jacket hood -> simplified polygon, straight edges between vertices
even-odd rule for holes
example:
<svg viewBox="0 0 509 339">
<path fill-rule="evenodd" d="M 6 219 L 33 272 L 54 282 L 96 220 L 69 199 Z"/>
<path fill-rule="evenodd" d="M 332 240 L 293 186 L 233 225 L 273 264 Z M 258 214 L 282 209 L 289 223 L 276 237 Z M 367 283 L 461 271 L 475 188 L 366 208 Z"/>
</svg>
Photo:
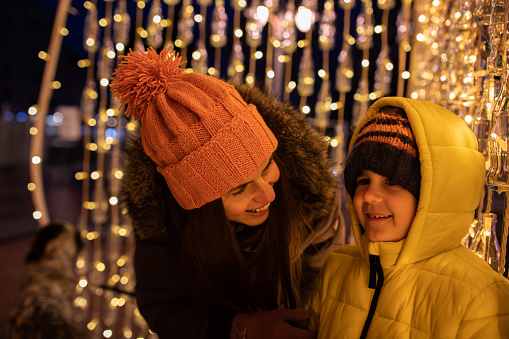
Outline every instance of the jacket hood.
<svg viewBox="0 0 509 339">
<path fill-rule="evenodd" d="M 327 217 L 336 194 L 337 178 L 331 173 L 326 143 L 321 135 L 309 125 L 304 115 L 296 110 L 288 103 L 283 103 L 254 87 L 242 84 L 233 84 L 244 100 L 249 104 L 255 105 L 265 122 L 272 131 L 278 140 L 278 147 L 275 152 L 284 165 L 285 172 L 296 195 L 297 207 L 305 217 L 310 226 Z M 141 125 L 128 137 L 124 151 L 124 176 L 122 181 L 121 198 L 136 234 L 139 238 L 143 239 L 164 235 L 166 231 L 165 220 L 170 212 L 166 202 L 171 194 L 162 176 L 156 171 L 156 165 L 144 152 L 141 141 Z"/>
<path fill-rule="evenodd" d="M 363 239 L 362 230 L 353 207 L 352 198 L 347 194 L 347 200 L 349 205 L 353 231 L 357 245 L 366 261 L 368 253 L 377 254 L 390 253 L 390 264 L 398 266 L 422 260 L 460 245 L 461 240 L 467 233 L 480 200 L 484 182 L 485 165 L 483 156 L 478 151 L 477 138 L 461 118 L 437 104 L 425 101 L 395 97 L 380 98 L 373 104 L 356 128 L 349 147 L 350 151 L 362 126 L 384 106 L 395 106 L 403 109 L 406 113 L 416 139 L 419 154 L 421 177 L 421 185 L 417 211 L 409 231 L 407 238 L 397 243 L 383 242 L 372 242 Z"/>
</svg>

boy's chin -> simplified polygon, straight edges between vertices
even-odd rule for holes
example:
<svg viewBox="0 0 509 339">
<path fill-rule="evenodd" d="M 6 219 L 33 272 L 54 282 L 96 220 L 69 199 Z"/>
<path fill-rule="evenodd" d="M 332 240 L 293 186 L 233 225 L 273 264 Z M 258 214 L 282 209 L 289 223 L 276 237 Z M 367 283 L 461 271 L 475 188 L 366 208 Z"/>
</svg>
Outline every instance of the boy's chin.
<svg viewBox="0 0 509 339">
<path fill-rule="evenodd" d="M 365 234 L 368 239 L 372 242 L 397 242 L 404 239 L 406 237 L 402 236 L 398 236 L 386 234 L 383 233 L 385 232 L 372 232 L 366 231 Z"/>
</svg>

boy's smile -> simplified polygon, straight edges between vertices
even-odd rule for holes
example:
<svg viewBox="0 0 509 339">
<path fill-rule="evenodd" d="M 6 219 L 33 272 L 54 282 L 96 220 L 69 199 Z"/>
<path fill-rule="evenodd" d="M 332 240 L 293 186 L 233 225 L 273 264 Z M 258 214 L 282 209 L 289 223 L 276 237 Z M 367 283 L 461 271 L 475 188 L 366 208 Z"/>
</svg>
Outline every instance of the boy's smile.
<svg viewBox="0 0 509 339">
<path fill-rule="evenodd" d="M 397 241 L 406 238 L 416 212 L 417 204 L 417 200 L 414 195 L 400 186 L 391 184 L 387 178 L 371 171 L 364 170 L 357 176 L 357 185 L 353 201 L 355 211 L 361 225 L 362 225 L 369 240 L 374 241 Z"/>
</svg>

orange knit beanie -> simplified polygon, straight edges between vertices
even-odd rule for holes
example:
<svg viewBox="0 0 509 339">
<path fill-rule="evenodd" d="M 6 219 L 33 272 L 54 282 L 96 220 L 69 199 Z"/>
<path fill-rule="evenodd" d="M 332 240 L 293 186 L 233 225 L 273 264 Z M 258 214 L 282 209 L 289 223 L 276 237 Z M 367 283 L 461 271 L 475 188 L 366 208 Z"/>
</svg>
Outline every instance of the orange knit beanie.
<svg viewBox="0 0 509 339">
<path fill-rule="evenodd" d="M 277 140 L 263 120 L 255 106 L 244 101 L 234 87 L 211 76 L 184 72 L 179 67 L 182 63 L 179 55 L 165 47 L 159 54 L 150 47 L 147 52 L 130 52 L 115 71 L 111 87 L 113 96 L 119 98 L 122 106 L 127 103 L 126 115 L 142 121 L 142 141 L 145 152 L 157 165 L 157 169 L 164 177 L 173 195 L 183 209 L 193 209 L 217 199 L 238 185 L 244 180 L 274 152 L 277 146 Z"/>
</svg>

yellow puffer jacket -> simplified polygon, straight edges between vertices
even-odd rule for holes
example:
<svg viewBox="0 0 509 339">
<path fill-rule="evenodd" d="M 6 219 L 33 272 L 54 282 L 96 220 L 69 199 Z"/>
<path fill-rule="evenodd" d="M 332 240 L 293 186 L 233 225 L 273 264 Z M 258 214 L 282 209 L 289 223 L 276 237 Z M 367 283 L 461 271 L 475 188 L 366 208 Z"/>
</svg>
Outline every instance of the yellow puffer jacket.
<svg viewBox="0 0 509 339">
<path fill-rule="evenodd" d="M 454 114 L 433 103 L 403 98 L 382 98 L 373 105 L 359 124 L 350 145 L 355 142 L 359 128 L 383 106 L 396 106 L 405 110 L 417 141 L 421 165 L 421 188 L 417 212 L 406 239 L 398 242 L 370 242 L 363 234 L 352 205 L 351 197 L 347 197 L 351 213 L 353 231 L 357 245 L 344 246 L 329 256 L 322 270 L 313 301 L 310 325 L 312 330 L 318 331 L 318 338 L 360 338 L 372 301 L 374 313 L 366 338 L 509 338 L 509 283 L 507 279 L 492 270 L 489 265 L 459 243 L 470 226 L 483 189 L 484 167 L 484 158 L 477 150 L 476 138 L 463 121 Z M 384 284 L 379 291 L 378 303 L 373 299 L 376 290 L 374 283 L 370 289 L 370 255 L 378 255 L 383 272 L 383 280 L 379 274 L 377 284 Z"/>
</svg>

